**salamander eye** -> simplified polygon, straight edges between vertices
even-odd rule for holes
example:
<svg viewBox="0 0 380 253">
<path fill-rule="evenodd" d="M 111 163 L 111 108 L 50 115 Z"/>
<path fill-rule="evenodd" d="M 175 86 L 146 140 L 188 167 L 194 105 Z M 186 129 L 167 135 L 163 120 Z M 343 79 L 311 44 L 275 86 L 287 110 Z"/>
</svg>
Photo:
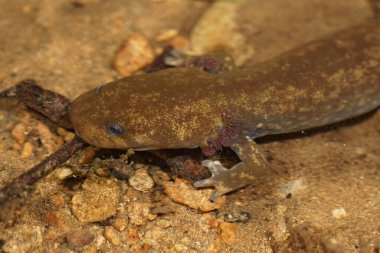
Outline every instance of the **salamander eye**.
<svg viewBox="0 0 380 253">
<path fill-rule="evenodd" d="M 106 125 L 106 129 L 108 133 L 115 136 L 119 136 L 123 135 L 124 131 L 124 130 L 119 124 L 113 123 L 107 123 Z"/>
</svg>

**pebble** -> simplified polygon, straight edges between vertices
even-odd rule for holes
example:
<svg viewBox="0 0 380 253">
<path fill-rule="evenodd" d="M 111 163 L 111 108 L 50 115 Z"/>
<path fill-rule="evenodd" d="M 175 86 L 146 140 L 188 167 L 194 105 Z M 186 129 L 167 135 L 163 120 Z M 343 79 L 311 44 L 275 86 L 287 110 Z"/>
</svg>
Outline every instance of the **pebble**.
<svg viewBox="0 0 380 253">
<path fill-rule="evenodd" d="M 166 29 L 168 30 L 161 31 L 155 38 L 156 42 L 164 42 L 172 40 L 174 37 L 178 35 L 178 30 L 174 29 Z"/>
<path fill-rule="evenodd" d="M 57 130 L 57 134 L 62 137 L 65 141 L 66 142 L 70 142 L 75 136 L 76 135 L 72 132 L 68 131 L 65 129 L 61 127 L 58 127 Z"/>
<path fill-rule="evenodd" d="M 148 171 L 144 168 L 139 168 L 141 169 L 137 169 L 134 173 L 129 179 L 129 183 L 133 189 L 144 192 L 150 189 L 154 186 L 154 182 L 153 180 L 148 173 Z"/>
<path fill-rule="evenodd" d="M 85 181 L 82 185 L 82 190 L 74 194 L 72 201 L 72 210 L 75 216 L 82 222 L 99 222 L 104 220 L 116 214 L 119 198 L 120 190 L 117 184 L 111 179 L 101 178 L 93 176 L 85 180 Z"/>
<path fill-rule="evenodd" d="M 23 144 L 25 142 L 26 138 L 25 134 L 26 132 L 26 128 L 25 124 L 21 123 L 19 123 L 15 125 L 11 131 L 11 134 L 14 139 L 20 144 Z"/>
<path fill-rule="evenodd" d="M 213 210 L 220 209 L 226 201 L 226 196 L 221 196 L 216 202 L 211 202 L 209 199 L 214 189 L 195 189 L 190 183 L 185 180 L 177 177 L 174 183 L 167 181 L 163 181 L 162 184 L 165 194 L 174 201 L 185 205 L 191 208 L 205 212 L 211 211 Z"/>
<path fill-rule="evenodd" d="M 148 221 L 153 220 L 158 216 L 155 214 L 150 213 L 150 208 L 151 210 L 152 205 L 148 203 L 133 202 L 131 203 L 130 203 L 127 209 L 128 209 L 128 216 L 131 224 L 138 226 L 145 224 Z"/>
<path fill-rule="evenodd" d="M 220 223 L 218 229 L 218 233 L 220 240 L 227 244 L 232 244 L 236 242 L 237 238 L 237 225 L 232 223 L 222 222 L 224 223 Z"/>
<path fill-rule="evenodd" d="M 91 233 L 85 230 L 78 230 L 68 234 L 66 237 L 67 243 L 68 241 L 69 246 L 74 247 L 81 247 L 85 246 L 89 244 L 93 241 L 94 237 Z"/>
<path fill-rule="evenodd" d="M 82 153 L 78 161 L 80 165 L 81 164 L 87 164 L 91 163 L 94 159 L 96 155 L 96 152 L 98 149 L 94 147 L 87 147 Z"/>
<path fill-rule="evenodd" d="M 162 220 L 158 220 L 156 224 L 159 228 L 165 229 L 171 226 L 171 225 L 170 221 L 169 221 L 165 219 L 160 219 Z"/>
<path fill-rule="evenodd" d="M 152 48 L 147 38 L 142 35 L 137 33 L 134 33 L 127 37 L 127 38 L 120 47 L 116 54 L 114 61 L 114 66 L 118 73 L 124 76 L 129 76 L 153 62 L 155 56 Z"/>
<path fill-rule="evenodd" d="M 110 226 L 106 226 L 104 230 L 104 237 L 114 245 L 116 246 L 120 245 L 121 241 L 120 242 L 120 237 L 117 231 L 114 227 Z"/>
<path fill-rule="evenodd" d="M 187 252 L 189 248 L 185 245 L 183 244 L 175 244 L 174 247 L 175 252 Z"/>
<path fill-rule="evenodd" d="M 340 219 L 348 217 L 348 213 L 347 212 L 344 208 L 340 207 L 342 208 L 333 209 L 332 212 L 332 216 L 335 218 Z"/>
<path fill-rule="evenodd" d="M 63 180 L 67 179 L 68 178 L 72 175 L 73 175 L 73 171 L 69 168 L 65 167 L 61 167 L 61 168 L 56 169 L 54 173 L 54 174 L 58 179 L 62 181 Z"/>
<path fill-rule="evenodd" d="M 127 220 L 119 218 L 117 218 L 113 220 L 112 226 L 117 230 L 121 232 L 122 231 L 124 231 L 128 224 Z"/>
<path fill-rule="evenodd" d="M 52 204 L 53 205 L 57 207 L 62 206 L 66 203 L 65 196 L 64 194 L 60 193 L 59 194 L 53 195 L 50 199 L 50 200 Z"/>
<path fill-rule="evenodd" d="M 34 152 L 34 145 L 31 143 L 29 142 L 25 142 L 27 143 L 24 143 L 21 153 L 21 156 L 22 158 L 26 158 L 31 157 Z"/>
</svg>

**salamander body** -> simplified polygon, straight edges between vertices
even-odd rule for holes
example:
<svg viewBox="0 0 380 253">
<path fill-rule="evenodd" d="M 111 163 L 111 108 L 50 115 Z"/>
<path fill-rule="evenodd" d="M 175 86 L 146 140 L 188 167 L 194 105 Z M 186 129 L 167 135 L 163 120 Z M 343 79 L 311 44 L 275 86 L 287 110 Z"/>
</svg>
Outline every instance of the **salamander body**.
<svg viewBox="0 0 380 253">
<path fill-rule="evenodd" d="M 128 77 L 109 83 L 78 97 L 72 104 L 71 116 L 73 125 L 78 135 L 91 144 L 99 147 L 124 149 L 131 148 L 136 150 L 201 147 L 205 153 L 210 155 L 224 147 L 231 147 L 242 161 L 228 170 L 218 163 L 207 159 L 203 164 L 209 167 L 213 177 L 194 183 L 196 187 L 214 186 L 216 189 L 211 199 L 215 200 L 218 196 L 246 185 L 264 174 L 267 167 L 265 159 L 253 139 L 267 135 L 293 132 L 333 123 L 371 111 L 380 106 L 380 21 L 373 20 L 339 32 L 323 39 L 309 43 L 262 64 L 250 65 L 220 74 L 210 74 L 195 68 L 188 67 L 167 69 L 150 74 Z"/>
</svg>

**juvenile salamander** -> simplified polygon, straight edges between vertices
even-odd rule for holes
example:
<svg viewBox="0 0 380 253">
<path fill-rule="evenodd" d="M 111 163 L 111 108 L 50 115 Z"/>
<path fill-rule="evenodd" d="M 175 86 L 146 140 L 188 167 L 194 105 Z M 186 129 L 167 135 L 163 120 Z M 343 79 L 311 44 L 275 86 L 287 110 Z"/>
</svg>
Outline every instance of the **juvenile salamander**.
<svg viewBox="0 0 380 253">
<path fill-rule="evenodd" d="M 145 150 L 156 149 L 201 147 L 207 156 L 227 146 L 234 150 L 242 161 L 229 169 L 224 168 L 220 163 L 207 160 L 203 163 L 212 171 L 212 177 L 194 183 L 196 187 L 214 186 L 215 190 L 210 199 L 215 200 L 221 195 L 244 186 L 265 174 L 267 165 L 265 159 L 253 139 L 267 135 L 293 132 L 333 123 L 365 113 L 380 106 L 380 22 L 372 20 L 342 31 L 324 39 L 312 42 L 288 52 L 270 61 L 257 65 L 248 66 L 219 74 L 210 74 L 195 68 L 188 67 L 168 69 L 149 74 L 122 78 L 81 95 L 72 104 L 71 116 L 73 125 L 78 135 L 92 145 L 105 148 Z"/>
</svg>

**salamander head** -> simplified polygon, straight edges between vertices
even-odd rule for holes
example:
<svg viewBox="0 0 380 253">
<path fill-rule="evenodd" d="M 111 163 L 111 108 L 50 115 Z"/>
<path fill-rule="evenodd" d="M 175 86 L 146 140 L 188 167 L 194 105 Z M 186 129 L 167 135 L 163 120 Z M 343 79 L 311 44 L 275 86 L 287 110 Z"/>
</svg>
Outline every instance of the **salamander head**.
<svg viewBox="0 0 380 253">
<path fill-rule="evenodd" d="M 211 131 L 212 133 L 219 119 L 204 106 L 203 97 L 193 95 L 197 88 L 186 83 L 180 85 L 173 83 L 184 78 L 183 73 L 178 74 L 178 68 L 175 72 L 166 70 L 151 74 L 130 77 L 118 80 L 86 93 L 74 100 L 72 104 L 71 117 L 74 128 L 77 134 L 87 142 L 98 147 L 124 149 L 131 148 L 138 150 L 173 148 L 192 148 L 206 143 Z M 200 83 L 200 89 L 205 86 Z"/>
</svg>

